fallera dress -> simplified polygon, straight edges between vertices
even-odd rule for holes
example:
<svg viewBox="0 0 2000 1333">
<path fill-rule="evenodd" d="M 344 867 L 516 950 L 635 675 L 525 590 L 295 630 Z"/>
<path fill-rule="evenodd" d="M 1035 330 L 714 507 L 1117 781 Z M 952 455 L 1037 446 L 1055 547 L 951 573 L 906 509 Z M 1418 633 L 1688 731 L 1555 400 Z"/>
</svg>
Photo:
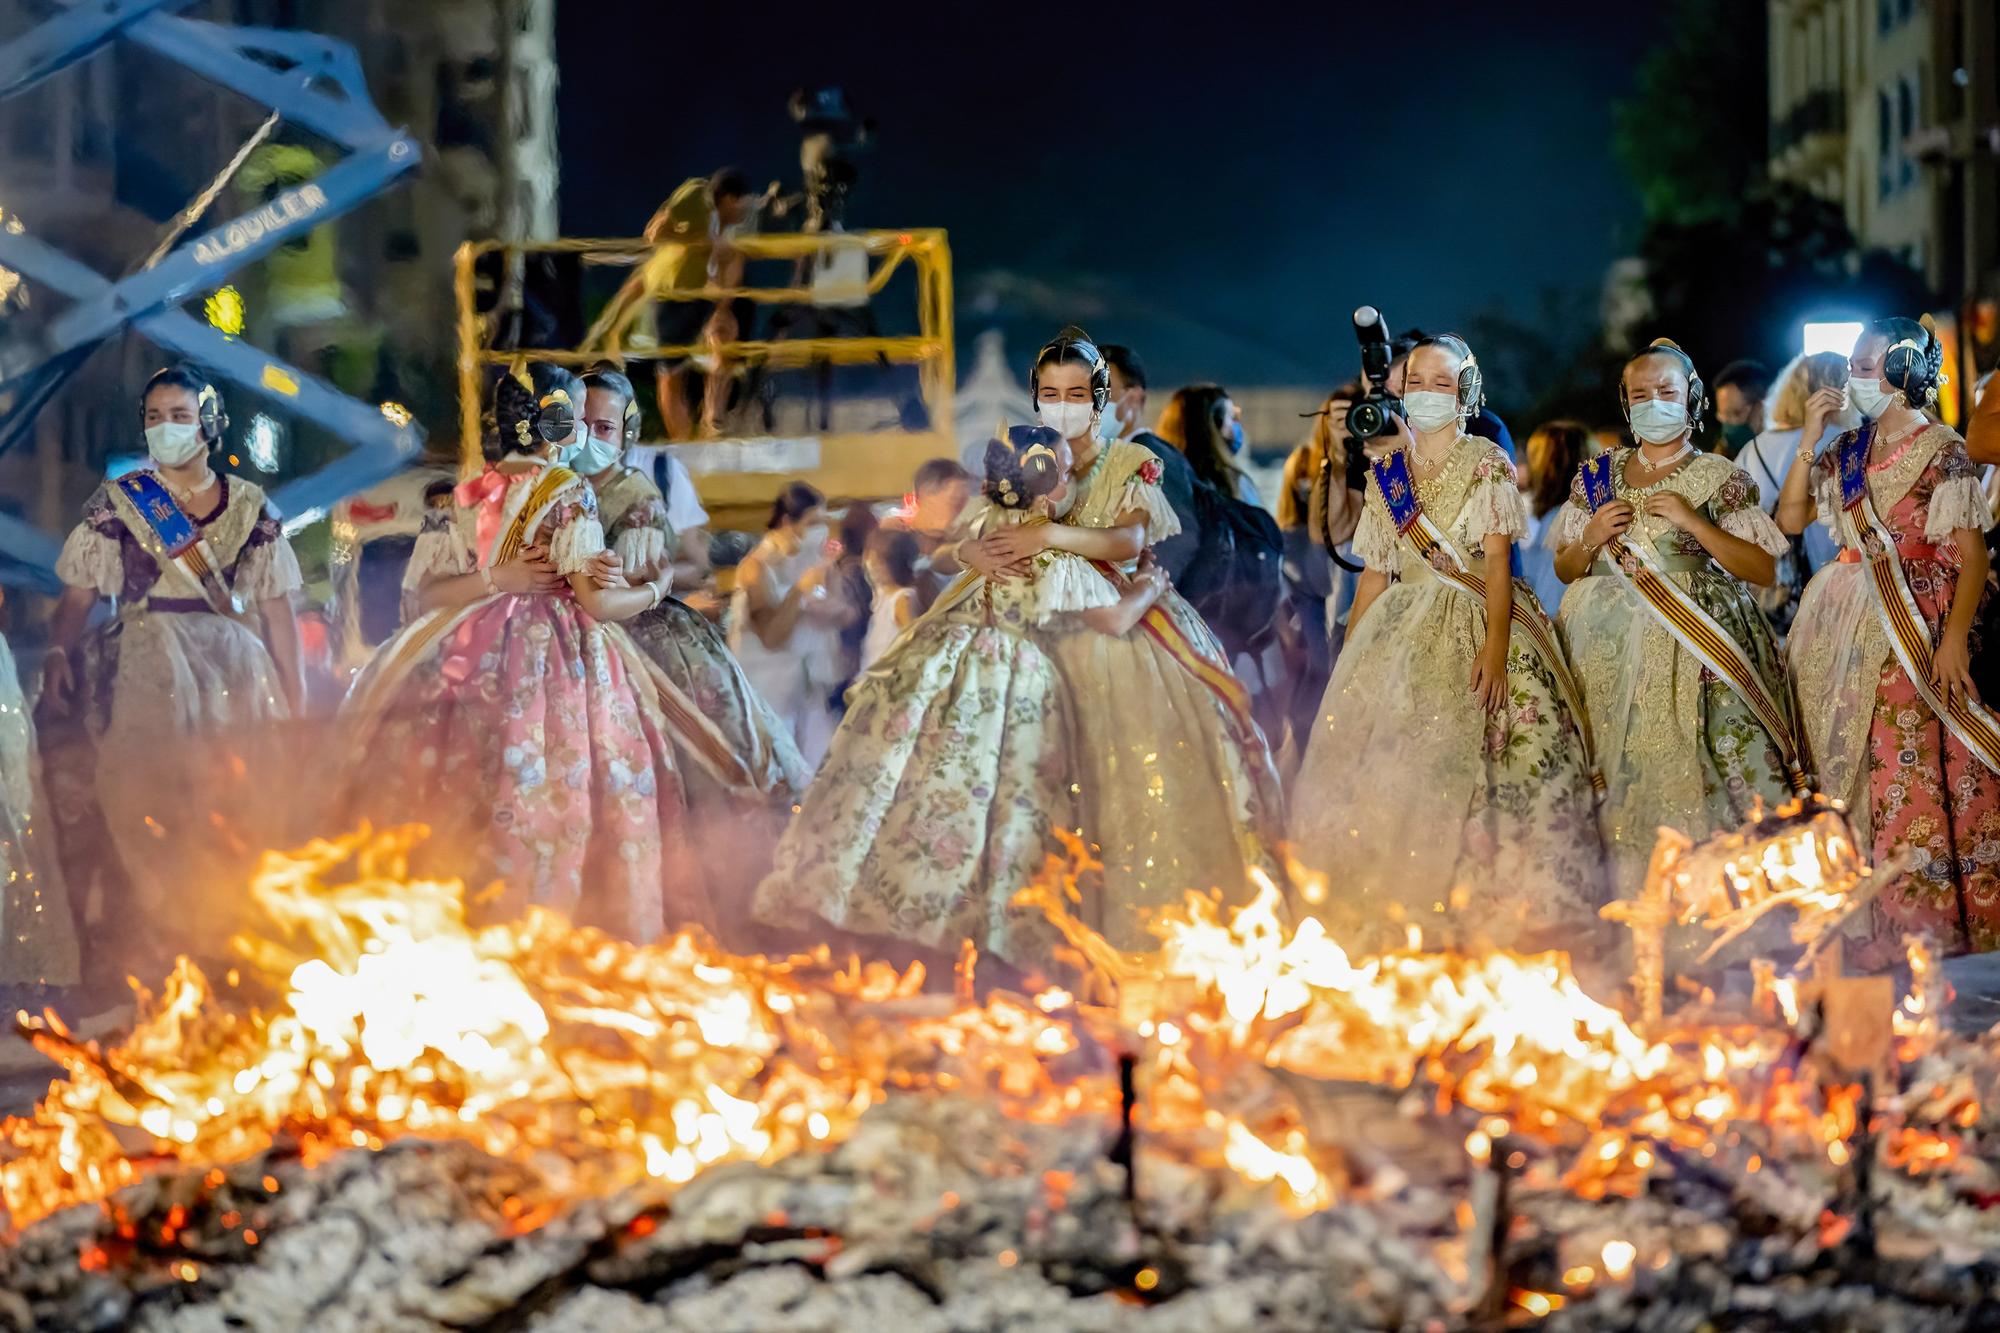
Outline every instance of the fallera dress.
<svg viewBox="0 0 2000 1333">
<path fill-rule="evenodd" d="M 1587 574 L 1569 587 L 1558 615 L 1597 738 L 1597 756 L 1609 790 L 1599 809 L 1615 897 L 1637 897 L 1661 825 L 1698 839 L 1743 823 L 1757 800 L 1776 805 L 1792 794 L 1778 750 L 1748 703 L 1680 644 L 1624 577 L 1602 553 Z M 1644 512 L 1647 498 L 1670 489 L 1723 530 L 1777 556 L 1789 550 L 1789 541 L 1758 503 L 1758 490 L 1748 474 L 1720 455 L 1697 454 L 1656 482 L 1636 488 L 1625 481 L 1631 448 L 1618 448 L 1610 460 L 1617 498 L 1632 504 L 1636 517 L 1625 538 L 1629 545 L 1649 544 L 1669 582 L 1685 591 L 1742 652 L 1779 710 L 1791 712 L 1784 666 L 1771 629 L 1747 585 L 1718 566 L 1693 536 Z M 1581 473 L 1559 518 L 1564 544 L 1580 541 L 1590 513 Z"/>
<path fill-rule="evenodd" d="M 1219 890 L 1227 902 L 1244 902 L 1254 891 L 1249 871 L 1259 868 L 1285 884 L 1279 849 L 1284 835 L 1285 803 L 1267 741 L 1251 714 L 1247 693 L 1229 669 L 1225 650 L 1193 607 L 1170 587 L 1159 598 L 1160 617 L 1122 637 L 1069 634 L 1050 647 L 1076 715 L 1076 775 L 1082 818 L 1105 868 L 1100 927 L 1112 942 L 1130 950 L 1152 948 L 1157 942 L 1143 924 L 1147 914 L 1182 903 L 1186 892 Z M 1179 523 L 1160 486 L 1161 464 L 1144 445 L 1110 441 L 1071 486 L 1077 498 L 1065 522 L 1078 527 L 1110 528 L 1123 513 L 1144 512 L 1148 546 L 1179 533 Z"/>
<path fill-rule="evenodd" d="M 691 850 L 673 727 L 651 666 L 622 627 L 591 619 L 566 586 L 549 594 L 490 594 L 463 606 L 432 610 L 386 641 L 352 685 L 341 715 L 349 746 L 342 789 L 347 816 L 397 824 L 420 814 L 434 829 L 422 854 L 428 867 L 462 877 L 475 888 L 497 879 L 501 890 L 484 908 L 503 919 L 535 903 L 639 942 L 678 926 L 714 924 L 704 877 Z M 453 555 L 426 554 L 438 574 L 458 574 L 503 563 L 523 545 L 545 543 L 559 572 L 579 573 L 605 544 L 595 496 L 581 477 L 537 461 L 510 457 L 496 472 L 497 521 L 482 552 L 461 543 Z"/>
<path fill-rule="evenodd" d="M 1303 864 L 1328 876 L 1325 920 L 1336 935 L 1415 924 L 1430 943 L 1516 947 L 1591 926 L 1604 894 L 1603 855 L 1582 735 L 1548 661 L 1518 627 L 1510 635 L 1505 703 L 1489 715 L 1470 690 L 1474 664 L 1487 636 L 1484 599 L 1445 581 L 1398 531 L 1377 479 L 1371 477 L 1353 548 L 1366 567 L 1393 579 L 1348 634 L 1294 789 L 1293 849 Z M 1477 575 L 1486 571 L 1481 542 L 1490 534 L 1519 539 L 1530 529 L 1525 503 L 1506 454 L 1490 440 L 1462 436 L 1434 479 L 1416 482 L 1417 501 Z M 1516 579 L 1512 596 L 1534 605 L 1534 592 Z"/>
<path fill-rule="evenodd" d="M 134 900 L 110 908 L 112 932 L 131 935 L 148 957 L 185 949 L 218 951 L 236 924 L 245 886 L 263 852 L 294 840 L 302 806 L 296 786 L 271 780 L 297 762 L 288 706 L 275 663 L 262 638 L 257 604 L 292 595 L 302 584 L 298 562 L 260 488 L 240 478 L 217 473 L 217 492 L 205 515 L 159 488 L 198 533 L 219 581 L 213 588 L 167 552 L 126 491 L 113 481 L 97 488 L 64 545 L 56 569 L 63 582 L 116 600 L 116 616 L 86 634 L 71 655 L 77 693 L 65 715 L 42 728 L 52 794 L 70 885 L 78 892 L 97 874 L 106 834 Z"/>
<path fill-rule="evenodd" d="M 1897 958 L 1902 933 L 1927 933 L 1951 953 L 2000 948 L 2000 778 L 1940 722 L 1892 649 L 1865 562 L 1844 527 L 1838 462 L 1841 451 L 1857 442 L 1850 432 L 1814 462 L 1812 485 L 1820 517 L 1842 544 L 1840 558 L 1817 573 L 1803 596 L 1788 648 L 1803 713 L 1826 794 L 1848 800 L 1878 862 L 1905 847 L 1921 852 L 1921 862 L 1878 900 L 1880 961 Z M 1931 646 L 1937 645 L 1957 589 L 1961 558 L 1953 533 L 1964 529 L 1983 534 L 1992 521 L 1975 467 L 1956 432 L 1935 423 L 1919 428 L 1906 442 L 1866 469 L 1869 498 L 1892 539 Z M 1973 621 L 1972 655 L 1995 648 L 1981 639 L 1982 615 Z"/>
<path fill-rule="evenodd" d="M 1075 613 L 1117 602 L 1119 593 L 1103 575 L 1079 557 L 1049 551 L 1036 559 L 1033 578 L 995 582 L 963 575 L 856 682 L 823 766 L 777 849 L 775 867 L 756 894 L 756 916 L 774 926 L 794 926 L 816 917 L 853 933 L 896 938 L 944 952 L 967 940 L 1025 970 L 1046 966 L 1055 937 L 1043 920 L 1012 907 L 1009 900 L 1061 849 L 1055 831 L 1079 829 L 1079 801 L 1071 779 L 1077 762 L 1076 717 L 1051 651 L 1062 640 L 1099 636 L 1076 622 Z M 975 499 L 962 521 L 974 535 L 1023 516 Z"/>
</svg>

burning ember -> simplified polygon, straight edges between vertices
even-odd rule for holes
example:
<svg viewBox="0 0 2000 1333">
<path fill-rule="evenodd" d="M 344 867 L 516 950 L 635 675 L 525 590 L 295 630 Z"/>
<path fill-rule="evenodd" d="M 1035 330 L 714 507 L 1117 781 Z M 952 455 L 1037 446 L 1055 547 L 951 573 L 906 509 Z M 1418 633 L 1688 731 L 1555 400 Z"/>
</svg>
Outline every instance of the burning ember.
<svg viewBox="0 0 2000 1333">
<path fill-rule="evenodd" d="M 1642 1023 L 1585 991 L 1562 954 L 1348 953 L 1312 920 L 1288 928 L 1274 887 L 1232 913 L 1197 895 L 1158 924 L 1158 955 L 1121 956 L 1068 912 L 1080 866 L 1057 864 L 1021 897 L 1048 912 L 1075 954 L 1070 989 L 975 997 L 969 960 L 952 992 L 926 989 L 923 970 L 728 955 L 692 934 L 634 947 L 540 911 L 506 925 L 469 927 L 461 884 L 410 879 L 406 830 L 363 832 L 269 859 L 251 892 L 266 926 L 233 942 L 242 963 L 218 984 L 184 959 L 117 1044 L 78 1042 L 52 1013 L 22 1026 L 66 1072 L 31 1115 L 5 1123 L 0 1187 L 16 1236 L 0 1259 L 1 1322 L 70 1326 L 88 1310 L 223 1304 L 251 1324 L 460 1327 L 530 1303 L 586 1328 L 658 1327 L 656 1300 L 699 1327 L 698 1310 L 802 1326 L 1003 1327 L 1029 1317 L 1054 1327 L 1472 1327 L 1545 1320 L 1553 1327 L 1628 1327 L 1642 1304 L 1723 1310 L 1740 1297 L 1803 1321 L 1837 1309 L 1898 1328 L 1905 1308 L 1938 1312 L 1992 1297 L 2000 1183 L 1987 1115 L 2000 1074 L 1993 1043 L 1955 1039 L 1938 1019 L 1947 997 L 1928 956 L 1913 950 L 1914 990 L 1899 1003 L 1875 981 L 1759 970 L 1745 1002 L 1701 1001 Z M 1818 811 L 1730 848 L 1718 895 L 1703 899 L 1684 844 L 1662 862 L 1680 880 L 1635 930 L 1684 914 L 1718 934 L 1787 906 L 1806 954 L 1851 907 L 1838 815 Z M 358 1213 L 373 1240 L 357 1248 L 334 1234 Z"/>
</svg>

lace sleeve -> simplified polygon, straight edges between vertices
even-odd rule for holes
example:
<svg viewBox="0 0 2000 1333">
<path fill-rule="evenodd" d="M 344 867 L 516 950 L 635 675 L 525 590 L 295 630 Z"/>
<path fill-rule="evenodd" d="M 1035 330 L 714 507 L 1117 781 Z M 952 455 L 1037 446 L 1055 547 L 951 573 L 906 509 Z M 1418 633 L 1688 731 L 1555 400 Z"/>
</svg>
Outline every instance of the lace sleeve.
<svg viewBox="0 0 2000 1333">
<path fill-rule="evenodd" d="M 1365 567 L 1374 571 L 1393 574 L 1400 568 L 1397 551 L 1398 536 L 1375 484 L 1371 478 L 1364 502 L 1364 508 L 1353 538 L 1353 551 Z"/>
<path fill-rule="evenodd" d="M 1992 516 L 1978 478 L 1978 471 L 1971 461 L 1962 441 L 1953 436 L 1931 464 L 1942 476 L 1929 497 L 1925 533 L 1927 539 L 1934 543 L 1944 543 L 1955 531 L 1970 530 L 1983 534 L 1992 524 Z"/>
<path fill-rule="evenodd" d="M 1182 525 L 1157 480 L 1144 480 L 1145 469 L 1143 465 L 1127 482 L 1114 509 L 1114 515 L 1137 509 L 1145 514 L 1145 541 L 1148 546 L 1180 534 Z M 1157 459 L 1151 465 L 1157 469 Z"/>
<path fill-rule="evenodd" d="M 249 604 L 289 597 L 303 586 L 301 570 L 295 553 L 288 539 L 284 536 L 275 516 L 268 511 L 258 524 L 259 539 L 244 552 L 233 582 L 234 590 Z"/>
<path fill-rule="evenodd" d="M 1754 506 L 1733 510 L 1723 515 L 1719 524 L 1723 531 L 1748 542 L 1775 556 L 1785 555 L 1790 549 L 1791 540 L 1761 507 Z"/>
<path fill-rule="evenodd" d="M 124 578 L 123 559 L 119 542 L 87 521 L 72 529 L 63 546 L 56 565 L 56 574 L 66 586 L 94 589 L 100 596 L 117 597 L 122 595 Z"/>
<path fill-rule="evenodd" d="M 1561 506 L 1554 521 L 1558 542 L 1565 546 L 1575 545 L 1581 542 L 1590 516 L 1590 508 L 1581 470 L 1572 481 L 1569 499 Z"/>
<path fill-rule="evenodd" d="M 545 529 L 554 531 L 549 543 L 551 560 L 558 572 L 566 576 L 582 572 L 590 559 L 605 549 L 605 538 L 593 495 L 586 487 L 575 495 L 559 501 L 545 522 Z"/>
<path fill-rule="evenodd" d="M 427 582 L 436 578 L 458 576 L 472 571 L 474 562 L 470 551 L 456 530 L 449 509 L 427 512 L 404 573 L 401 589 L 407 594 L 415 594 Z"/>
<path fill-rule="evenodd" d="M 1502 535 L 1516 541 L 1528 533 L 1529 521 L 1526 500 L 1519 488 L 1512 463 L 1496 446 L 1489 449 L 1474 469 L 1472 486 L 1455 527 L 1462 538 L 1476 543 L 1491 535 Z"/>
<path fill-rule="evenodd" d="M 1051 552 L 1038 559 L 1036 577 L 1036 624 L 1046 625 L 1059 616 L 1117 604 L 1121 595 L 1108 579 L 1083 558 L 1066 553 Z"/>
</svg>

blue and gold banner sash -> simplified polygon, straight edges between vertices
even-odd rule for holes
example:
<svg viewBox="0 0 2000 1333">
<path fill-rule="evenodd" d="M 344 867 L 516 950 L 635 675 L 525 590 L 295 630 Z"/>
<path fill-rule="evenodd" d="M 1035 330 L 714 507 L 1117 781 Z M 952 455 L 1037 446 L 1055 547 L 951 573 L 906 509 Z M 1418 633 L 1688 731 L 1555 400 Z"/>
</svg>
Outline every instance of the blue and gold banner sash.
<svg viewBox="0 0 2000 1333">
<path fill-rule="evenodd" d="M 1473 596 L 1483 607 L 1487 591 L 1485 580 L 1471 569 L 1468 561 L 1423 509 L 1410 478 L 1406 454 L 1400 449 L 1370 465 L 1399 533 L 1445 584 Z M 1608 788 L 1596 759 L 1594 735 L 1580 689 L 1554 626 L 1539 606 L 1517 595 L 1511 601 L 1510 624 L 1531 643 L 1551 672 L 1564 703 L 1574 718 L 1593 790 L 1600 798 Z"/>
<path fill-rule="evenodd" d="M 1804 747 L 1793 712 L 1772 696 L 1752 663 L 1734 638 L 1678 585 L 1669 578 L 1646 543 L 1632 545 L 1615 535 L 1603 547 L 1613 569 L 1627 581 L 1677 643 L 1732 689 L 1748 707 L 1775 747 L 1788 785 L 1796 794 L 1810 791 Z M 1616 451 L 1609 451 L 1585 462 L 1580 472 L 1592 513 L 1616 499 Z"/>
<path fill-rule="evenodd" d="M 1844 442 L 1838 456 L 1839 478 L 1848 544 L 1863 556 L 1869 575 L 1869 582 L 1892 649 L 1915 688 L 1954 737 L 1993 772 L 2000 772 L 2000 717 L 1982 703 L 1963 696 L 1946 699 L 1933 682 L 1934 652 L 1931 628 L 1909 586 L 1894 538 L 1875 510 L 1867 485 L 1867 461 L 1874 423 L 1867 423 Z"/>
<path fill-rule="evenodd" d="M 142 469 L 127 473 L 111 482 L 109 493 L 124 523 L 163 570 L 171 564 L 197 586 L 211 609 L 218 614 L 241 619 L 245 608 L 223 581 L 219 564 L 199 528 L 154 473 Z"/>
</svg>

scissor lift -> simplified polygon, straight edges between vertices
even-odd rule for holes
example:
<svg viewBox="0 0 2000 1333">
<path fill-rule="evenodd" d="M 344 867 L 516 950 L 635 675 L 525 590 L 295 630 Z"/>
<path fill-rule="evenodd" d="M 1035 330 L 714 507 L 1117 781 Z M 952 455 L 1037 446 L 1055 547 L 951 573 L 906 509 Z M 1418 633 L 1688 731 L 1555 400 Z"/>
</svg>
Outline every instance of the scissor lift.
<svg viewBox="0 0 2000 1333">
<path fill-rule="evenodd" d="M 277 116 L 338 145 L 347 155 L 315 179 L 280 194 L 249 212 L 183 239 L 154 264 L 114 282 L 32 233 L 0 228 L 0 263 L 70 304 L 37 335 L 0 338 L 0 451 L 25 437 L 36 413 L 98 344 L 130 327 L 174 355 L 190 361 L 346 441 L 350 450 L 318 471 L 278 487 L 272 501 L 288 516 L 308 515 L 396 471 L 421 448 L 422 432 L 404 415 L 401 420 L 183 312 L 179 305 L 304 232 L 337 218 L 394 184 L 421 160 L 418 142 L 385 121 L 372 104 L 353 48 L 316 34 L 222 25 L 177 16 L 194 0 L 92 0 L 61 12 L 0 49 L 0 100 L 20 92 L 115 41 L 130 42 L 267 107 Z M 0 514 L 0 552 L 39 569 L 53 570 L 59 538 Z"/>
</svg>

